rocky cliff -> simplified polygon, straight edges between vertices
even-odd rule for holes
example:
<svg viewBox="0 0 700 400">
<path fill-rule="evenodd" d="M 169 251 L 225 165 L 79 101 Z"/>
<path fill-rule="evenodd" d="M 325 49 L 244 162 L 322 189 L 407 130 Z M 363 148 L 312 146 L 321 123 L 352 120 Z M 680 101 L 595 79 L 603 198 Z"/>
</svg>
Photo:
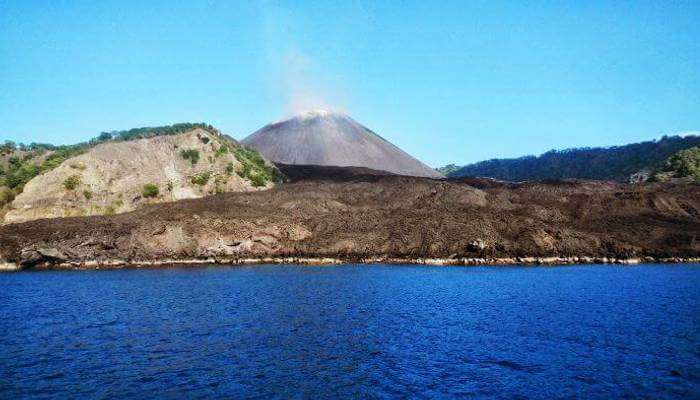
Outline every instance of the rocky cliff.
<svg viewBox="0 0 700 400">
<path fill-rule="evenodd" d="M 10 204 L 4 218 L 4 223 L 16 223 L 35 219 L 91 215 L 109 215 L 132 211 L 143 205 L 195 198 L 217 193 L 253 191 L 272 187 L 276 170 L 256 152 L 245 149 L 237 143 L 211 130 L 196 128 L 184 133 L 124 141 L 108 141 L 90 148 L 83 153 L 66 160 L 56 167 L 31 179 Z"/>
</svg>

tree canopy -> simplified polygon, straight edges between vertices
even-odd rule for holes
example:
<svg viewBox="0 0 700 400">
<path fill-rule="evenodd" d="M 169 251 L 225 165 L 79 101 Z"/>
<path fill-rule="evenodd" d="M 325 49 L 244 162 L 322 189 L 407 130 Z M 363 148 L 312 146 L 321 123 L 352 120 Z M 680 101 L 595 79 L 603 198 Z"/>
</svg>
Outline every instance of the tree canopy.
<svg viewBox="0 0 700 400">
<path fill-rule="evenodd" d="M 511 181 L 543 180 L 548 179 L 585 179 L 627 181 L 631 175 L 642 170 L 654 170 L 669 157 L 681 150 L 700 145 L 700 136 L 665 136 L 658 140 L 604 148 L 578 148 L 549 151 L 539 156 L 529 156 L 513 159 L 494 159 L 464 166 L 448 175 L 452 177 L 479 176 Z"/>
</svg>

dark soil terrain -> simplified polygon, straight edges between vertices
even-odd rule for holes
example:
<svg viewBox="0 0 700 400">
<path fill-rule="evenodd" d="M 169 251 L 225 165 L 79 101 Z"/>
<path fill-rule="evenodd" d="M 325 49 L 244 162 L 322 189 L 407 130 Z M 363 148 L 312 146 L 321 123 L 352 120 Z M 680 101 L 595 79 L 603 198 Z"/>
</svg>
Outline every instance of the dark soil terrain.
<svg viewBox="0 0 700 400">
<path fill-rule="evenodd" d="M 152 205 L 136 211 L 118 215 L 39 220 L 0 227 L 0 258 L 27 266 L 43 262 L 120 260 L 133 261 L 219 257 L 331 257 L 352 260 L 368 257 L 403 257 L 408 258 L 570 256 L 613 257 L 697 257 L 700 253 L 700 186 L 692 184 L 657 183 L 632 185 L 607 182 L 567 181 L 538 182 L 515 184 L 482 179 L 446 181 L 390 175 L 365 169 L 279 166 L 292 180 L 268 191 L 223 194 L 199 199 Z"/>
</svg>

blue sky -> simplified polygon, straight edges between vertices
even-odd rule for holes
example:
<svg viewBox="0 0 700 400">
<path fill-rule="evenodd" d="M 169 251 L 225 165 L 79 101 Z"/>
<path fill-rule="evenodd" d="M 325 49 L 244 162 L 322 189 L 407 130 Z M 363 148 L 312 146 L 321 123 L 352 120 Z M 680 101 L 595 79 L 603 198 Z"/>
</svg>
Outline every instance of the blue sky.
<svg viewBox="0 0 700 400">
<path fill-rule="evenodd" d="M 540 153 L 553 148 L 612 145 L 657 138 L 666 133 L 700 130 L 700 1 L 613 1 L 457 2 L 396 1 L 367 2 L 101 1 L 0 1 L 0 140 L 65 144 L 85 140 L 105 131 L 183 122 L 205 121 L 240 139 L 269 122 L 306 108 L 329 108 L 343 111 L 431 166 Z"/>
</svg>

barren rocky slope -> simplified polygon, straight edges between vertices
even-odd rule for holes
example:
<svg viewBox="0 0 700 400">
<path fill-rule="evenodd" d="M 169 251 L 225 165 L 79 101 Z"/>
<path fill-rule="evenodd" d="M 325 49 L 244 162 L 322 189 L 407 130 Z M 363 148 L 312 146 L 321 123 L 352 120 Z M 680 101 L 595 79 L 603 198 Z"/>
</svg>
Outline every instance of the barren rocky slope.
<svg viewBox="0 0 700 400">
<path fill-rule="evenodd" d="M 26 184 L 23 191 L 12 202 L 4 219 L 4 223 L 13 223 L 36 219 L 86 215 L 99 215 L 120 213 L 134 210 L 144 204 L 156 203 L 201 197 L 219 192 L 231 192 L 248 191 L 271 187 L 274 183 L 267 177 L 261 179 L 255 174 L 267 174 L 269 171 L 254 171 L 267 168 L 259 158 L 257 164 L 251 159 L 257 157 L 230 140 L 215 132 L 200 128 L 196 128 L 185 133 L 134 140 L 103 143 L 65 161 L 57 168 L 35 177 Z"/>
<path fill-rule="evenodd" d="M 633 185 L 595 182 L 548 182 L 513 184 L 485 180 L 445 181 L 377 174 L 343 168 L 323 173 L 316 167 L 306 167 L 305 171 L 297 172 L 295 182 L 278 185 L 271 190 L 245 193 L 229 193 L 198 199 L 146 206 L 136 211 L 119 215 L 40 220 L 0 227 L 0 258 L 28 266 L 39 263 L 126 261 L 211 258 L 230 259 L 273 256 L 330 257 L 352 260 L 369 257 L 438 257 L 447 258 L 471 257 L 585 256 L 598 257 L 698 257 L 700 251 L 700 185 L 652 184 Z"/>
<path fill-rule="evenodd" d="M 422 163 L 375 133 L 344 114 L 320 110 L 316 110 L 285 120 L 267 125 L 246 138 L 241 142 L 258 150 L 273 162 L 297 165 L 346 166 L 361 167 L 384 171 L 402 175 L 444 178 L 442 174 Z"/>
</svg>

